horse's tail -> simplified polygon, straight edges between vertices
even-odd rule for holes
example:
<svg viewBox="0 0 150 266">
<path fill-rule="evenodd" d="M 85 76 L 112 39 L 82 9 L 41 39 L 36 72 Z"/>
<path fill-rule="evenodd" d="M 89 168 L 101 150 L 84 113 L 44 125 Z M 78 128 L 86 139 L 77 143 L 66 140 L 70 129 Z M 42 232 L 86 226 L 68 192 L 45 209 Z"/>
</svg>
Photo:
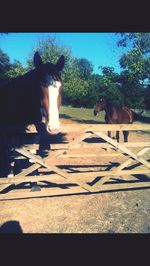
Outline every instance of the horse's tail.
<svg viewBox="0 0 150 266">
<path fill-rule="evenodd" d="M 139 121 L 145 123 L 150 123 L 150 117 L 142 116 L 142 113 L 144 112 L 138 113 L 137 113 L 133 111 L 132 110 L 133 116 L 133 121 Z"/>
</svg>

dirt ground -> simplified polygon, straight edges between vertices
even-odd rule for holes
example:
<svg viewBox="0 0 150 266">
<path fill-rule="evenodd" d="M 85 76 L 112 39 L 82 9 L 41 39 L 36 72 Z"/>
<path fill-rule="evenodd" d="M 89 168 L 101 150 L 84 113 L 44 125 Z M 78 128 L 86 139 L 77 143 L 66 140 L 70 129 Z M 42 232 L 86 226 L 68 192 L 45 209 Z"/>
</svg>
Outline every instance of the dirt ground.
<svg viewBox="0 0 150 266">
<path fill-rule="evenodd" d="M 104 192 L 93 194 L 87 194 L 63 196 L 36 198 L 9 200 L 0 201 L 0 233 L 70 233 L 150 233 L 150 188 L 142 188 L 140 189 L 134 189 Z M 101 165 L 112 162 L 118 162 L 118 157 L 110 158 L 109 159 L 96 157 L 91 158 L 87 158 L 83 158 L 69 159 L 73 164 L 74 160 L 78 161 L 92 165 Z M 142 134 L 139 132 L 131 132 L 129 136 L 129 141 L 150 141 L 150 135 L 147 133 Z M 66 137 L 69 142 L 79 134 L 74 134 L 69 133 Z M 98 151 L 92 149 L 92 154 L 93 153 Z M 86 153 L 90 153 L 91 151 L 87 149 Z M 123 161 L 125 159 L 121 157 Z"/>
</svg>

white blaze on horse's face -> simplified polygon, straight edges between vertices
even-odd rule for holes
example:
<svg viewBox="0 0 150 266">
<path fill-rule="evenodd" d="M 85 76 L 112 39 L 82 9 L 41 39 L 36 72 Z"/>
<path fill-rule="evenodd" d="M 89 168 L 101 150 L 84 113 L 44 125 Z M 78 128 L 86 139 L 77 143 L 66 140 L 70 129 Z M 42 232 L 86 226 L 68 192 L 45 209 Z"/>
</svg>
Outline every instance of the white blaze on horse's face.
<svg viewBox="0 0 150 266">
<path fill-rule="evenodd" d="M 49 120 L 47 122 L 47 130 L 52 134 L 57 134 L 60 128 L 59 115 L 58 99 L 59 95 L 59 91 L 61 86 L 61 82 L 53 80 L 52 85 L 48 86 L 49 96 Z"/>
</svg>

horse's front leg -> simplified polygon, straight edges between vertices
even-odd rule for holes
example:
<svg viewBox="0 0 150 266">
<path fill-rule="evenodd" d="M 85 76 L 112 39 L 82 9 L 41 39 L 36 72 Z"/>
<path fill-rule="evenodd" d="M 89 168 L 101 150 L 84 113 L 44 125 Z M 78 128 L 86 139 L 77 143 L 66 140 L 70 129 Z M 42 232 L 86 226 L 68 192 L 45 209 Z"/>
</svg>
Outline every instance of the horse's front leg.
<svg viewBox="0 0 150 266">
<path fill-rule="evenodd" d="M 128 142 L 129 131 L 123 131 L 124 138 L 124 142 Z"/>
<path fill-rule="evenodd" d="M 108 137 L 112 138 L 111 137 L 111 131 L 108 131 Z"/>
<path fill-rule="evenodd" d="M 119 141 L 119 131 L 116 131 L 116 137 L 118 143 Z"/>
</svg>

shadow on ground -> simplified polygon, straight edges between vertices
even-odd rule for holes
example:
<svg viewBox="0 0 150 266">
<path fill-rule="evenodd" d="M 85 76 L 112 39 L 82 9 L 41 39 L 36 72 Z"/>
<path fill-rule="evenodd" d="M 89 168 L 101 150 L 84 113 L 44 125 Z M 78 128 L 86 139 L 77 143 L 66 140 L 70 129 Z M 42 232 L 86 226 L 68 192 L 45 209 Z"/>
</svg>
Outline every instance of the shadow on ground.
<svg viewBox="0 0 150 266">
<path fill-rule="evenodd" d="M 8 221 L 6 222 L 0 226 L 0 233 L 23 233 L 22 229 L 19 222 L 17 221 Z"/>
</svg>

